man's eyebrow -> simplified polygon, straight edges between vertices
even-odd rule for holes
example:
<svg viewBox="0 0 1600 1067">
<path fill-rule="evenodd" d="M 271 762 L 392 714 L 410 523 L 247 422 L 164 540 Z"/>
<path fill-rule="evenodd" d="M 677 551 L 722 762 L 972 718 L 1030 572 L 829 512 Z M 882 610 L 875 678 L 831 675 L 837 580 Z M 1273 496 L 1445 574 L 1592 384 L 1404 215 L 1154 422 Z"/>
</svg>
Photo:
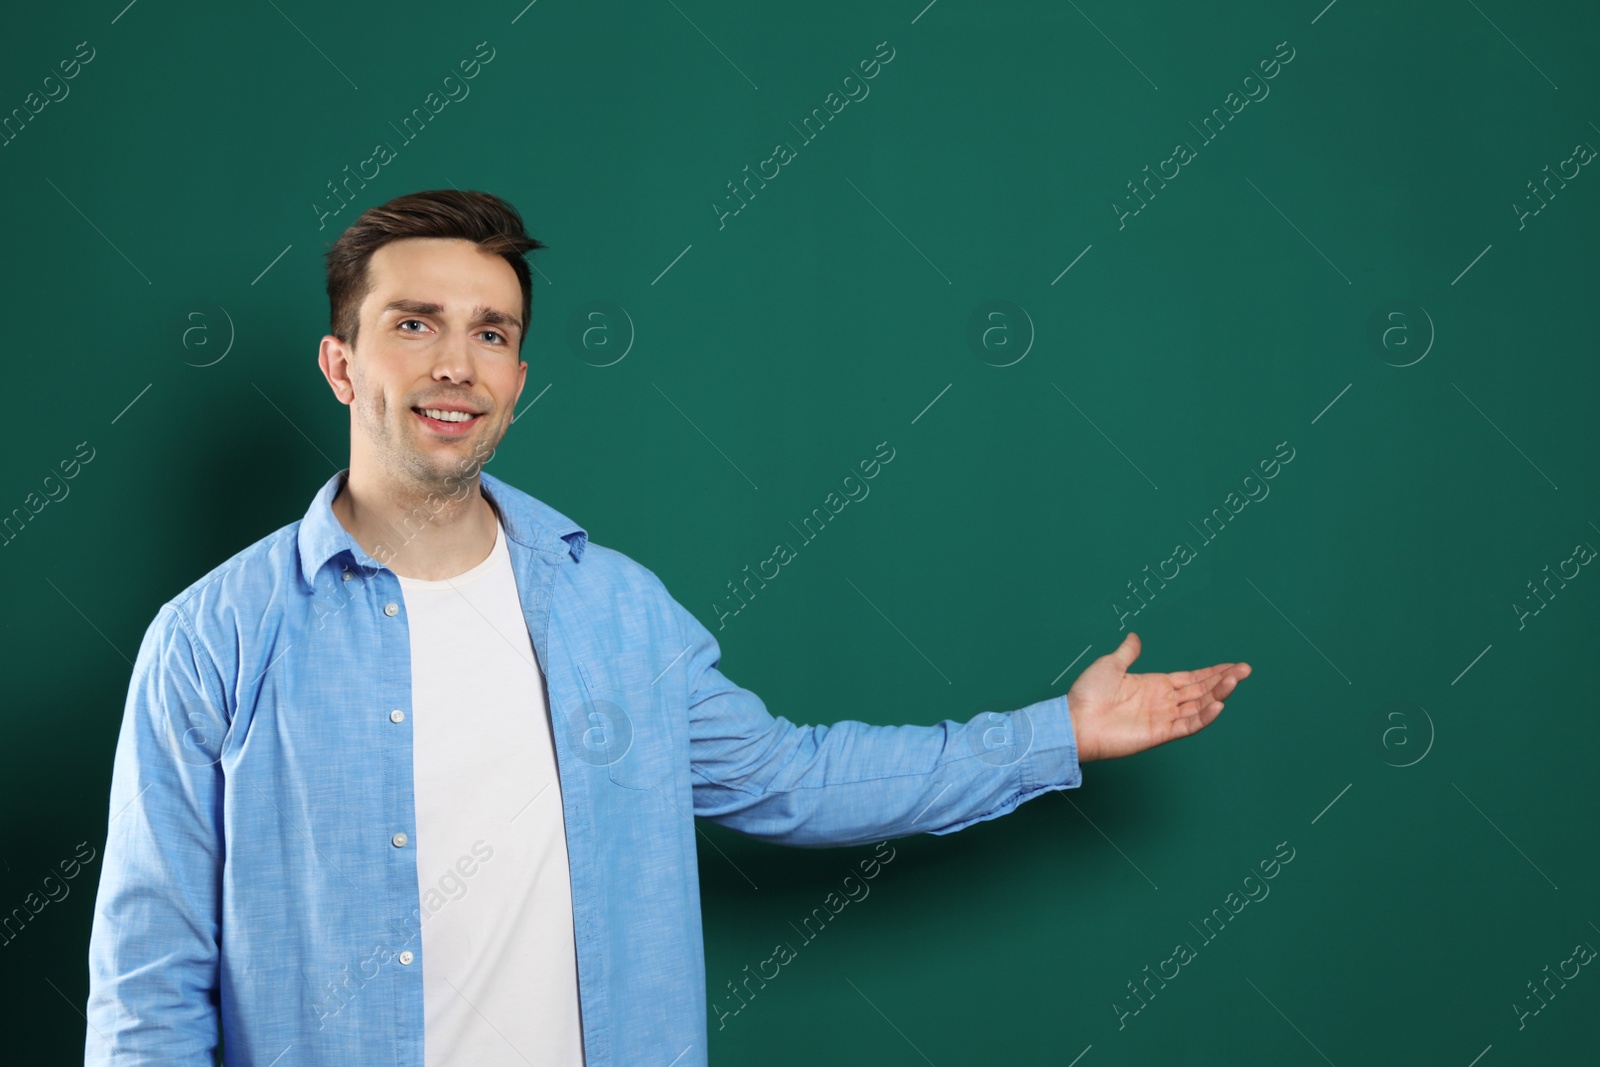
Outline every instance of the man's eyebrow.
<svg viewBox="0 0 1600 1067">
<path fill-rule="evenodd" d="M 441 315 L 444 310 L 442 305 L 431 302 L 402 298 L 391 301 L 381 309 L 380 315 L 392 311 L 421 315 Z M 473 321 L 490 324 L 515 327 L 520 334 L 523 326 L 517 317 L 485 305 L 479 305 L 472 310 Z"/>
</svg>

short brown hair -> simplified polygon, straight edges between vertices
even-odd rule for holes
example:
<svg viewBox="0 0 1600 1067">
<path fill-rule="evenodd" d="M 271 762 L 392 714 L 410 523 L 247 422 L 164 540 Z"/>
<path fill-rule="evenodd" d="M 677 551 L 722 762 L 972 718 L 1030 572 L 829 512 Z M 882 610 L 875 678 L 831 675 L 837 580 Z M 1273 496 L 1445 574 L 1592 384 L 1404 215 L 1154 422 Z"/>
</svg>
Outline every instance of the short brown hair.
<svg viewBox="0 0 1600 1067">
<path fill-rule="evenodd" d="M 522 292 L 522 327 L 518 340 L 519 354 L 529 327 L 532 285 L 529 266 L 522 253 L 547 246 L 526 234 L 522 218 L 510 203 L 487 192 L 446 189 L 406 194 L 367 210 L 333 243 L 325 255 L 331 333 L 353 348 L 358 334 L 360 305 L 372 288 L 368 267 L 373 252 L 391 241 L 414 237 L 457 238 L 472 241 L 483 251 L 502 256 L 516 272 Z"/>
</svg>

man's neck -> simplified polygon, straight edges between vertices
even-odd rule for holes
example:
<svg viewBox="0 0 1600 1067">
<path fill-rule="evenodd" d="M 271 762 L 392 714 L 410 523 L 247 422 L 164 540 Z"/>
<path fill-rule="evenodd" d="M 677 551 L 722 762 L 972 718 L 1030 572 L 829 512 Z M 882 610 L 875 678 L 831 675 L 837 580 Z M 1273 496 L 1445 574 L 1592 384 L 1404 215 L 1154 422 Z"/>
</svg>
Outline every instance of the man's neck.
<svg viewBox="0 0 1600 1067">
<path fill-rule="evenodd" d="M 482 493 L 477 476 L 453 483 L 448 490 L 370 485 L 353 467 L 331 504 L 336 518 L 369 555 L 401 576 L 426 580 L 440 580 L 457 576 L 486 560 L 496 540 L 497 514 Z"/>
</svg>

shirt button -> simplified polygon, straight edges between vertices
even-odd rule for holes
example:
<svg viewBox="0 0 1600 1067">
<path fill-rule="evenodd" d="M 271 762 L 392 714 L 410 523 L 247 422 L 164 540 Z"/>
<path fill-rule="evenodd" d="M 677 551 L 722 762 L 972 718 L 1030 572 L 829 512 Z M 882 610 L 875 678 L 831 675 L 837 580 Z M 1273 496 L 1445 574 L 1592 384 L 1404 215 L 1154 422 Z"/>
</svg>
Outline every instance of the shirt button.
<svg viewBox="0 0 1600 1067">
<path fill-rule="evenodd" d="M 389 715 L 390 720 L 395 723 L 399 723 L 403 721 L 405 717 L 403 710 L 395 709 Z"/>
<path fill-rule="evenodd" d="M 350 571 L 347 570 L 343 572 L 343 580 L 347 582 L 352 580 L 352 575 Z"/>
<path fill-rule="evenodd" d="M 386 604 L 383 610 L 387 616 L 395 616 L 398 612 L 398 604 L 391 602 Z"/>
<path fill-rule="evenodd" d="M 404 950 L 398 956 L 399 962 L 403 965 L 410 965 L 414 959 L 413 953 L 409 950 Z"/>
<path fill-rule="evenodd" d="M 392 838 L 392 843 L 395 847 L 400 848 L 404 847 L 408 839 L 405 833 L 401 832 L 395 834 Z"/>
</svg>

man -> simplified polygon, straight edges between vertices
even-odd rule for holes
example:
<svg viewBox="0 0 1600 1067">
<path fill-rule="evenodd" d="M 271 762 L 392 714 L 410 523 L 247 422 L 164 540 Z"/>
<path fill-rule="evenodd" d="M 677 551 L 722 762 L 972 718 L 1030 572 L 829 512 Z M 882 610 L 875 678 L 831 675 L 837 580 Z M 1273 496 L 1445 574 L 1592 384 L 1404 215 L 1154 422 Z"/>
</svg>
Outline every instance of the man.
<svg viewBox="0 0 1600 1067">
<path fill-rule="evenodd" d="M 1127 755 L 1203 729 L 1250 667 L 1230 662 L 1179 674 L 1126 674 L 1141 647 L 1132 633 L 1059 695 L 1014 711 L 932 726 L 795 725 L 719 672 L 719 643 L 643 565 L 593 542 L 567 517 L 481 469 L 511 425 L 528 367 L 519 357 L 532 306 L 526 252 L 539 247 L 512 206 L 489 194 L 436 191 L 402 197 L 364 213 L 327 253 L 332 333 L 321 340 L 319 366 L 351 418 L 350 466 L 327 480 L 305 516 L 237 554 L 161 607 L 140 646 L 117 744 L 106 847 L 91 940 L 86 1064 L 210 1065 L 220 1036 L 224 1063 L 243 1065 L 704 1065 L 708 1031 L 694 816 L 767 840 L 802 846 L 861 844 L 914 833 L 948 834 L 1081 779 L 1079 762 Z"/>
</svg>

